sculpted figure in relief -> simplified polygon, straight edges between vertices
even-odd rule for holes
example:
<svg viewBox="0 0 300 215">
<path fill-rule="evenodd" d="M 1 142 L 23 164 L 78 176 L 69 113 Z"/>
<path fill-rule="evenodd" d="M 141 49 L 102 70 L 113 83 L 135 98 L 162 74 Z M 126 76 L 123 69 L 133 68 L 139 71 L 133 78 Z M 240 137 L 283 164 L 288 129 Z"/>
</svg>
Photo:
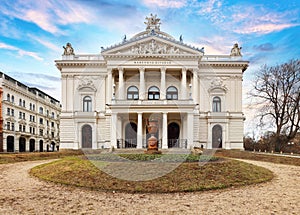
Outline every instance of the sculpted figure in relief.
<svg viewBox="0 0 300 215">
<path fill-rule="evenodd" d="M 132 49 L 128 50 L 130 53 L 137 54 L 177 54 L 184 53 L 177 48 L 178 47 L 168 45 L 166 44 L 157 43 L 155 40 L 153 40 L 149 43 L 145 43 L 135 44 L 137 45 L 130 48 Z"/>
<path fill-rule="evenodd" d="M 64 51 L 63 55 L 74 55 L 74 50 L 69 42 L 68 44 L 67 42 L 66 47 L 64 46 L 63 45 Z"/>
<path fill-rule="evenodd" d="M 242 47 L 240 47 L 239 48 L 238 43 L 235 43 L 232 49 L 231 48 L 231 52 L 230 56 L 242 56 L 241 51 Z"/>
</svg>

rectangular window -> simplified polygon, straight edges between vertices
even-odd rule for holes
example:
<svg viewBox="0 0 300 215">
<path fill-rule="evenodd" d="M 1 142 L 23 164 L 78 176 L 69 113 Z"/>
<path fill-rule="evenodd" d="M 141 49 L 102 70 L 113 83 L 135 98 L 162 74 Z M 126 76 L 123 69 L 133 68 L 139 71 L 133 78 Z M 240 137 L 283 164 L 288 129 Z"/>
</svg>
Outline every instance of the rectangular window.
<svg viewBox="0 0 300 215">
<path fill-rule="evenodd" d="M 19 131 L 22 131 L 22 125 L 19 125 Z"/>
<path fill-rule="evenodd" d="M 25 113 L 21 113 L 23 114 L 23 118 L 25 121 Z"/>
<path fill-rule="evenodd" d="M 54 128 L 54 122 L 51 122 L 51 127 Z"/>
<path fill-rule="evenodd" d="M 33 134 L 35 134 L 35 128 L 33 126 Z"/>
<path fill-rule="evenodd" d="M 10 130 L 10 122 L 7 122 L 7 130 Z"/>
<path fill-rule="evenodd" d="M 27 131 L 26 130 L 26 126 L 24 124 L 23 126 L 23 132 Z"/>
<path fill-rule="evenodd" d="M 7 108 L 7 115 L 10 116 L 10 108 Z"/>
<path fill-rule="evenodd" d="M 14 131 L 15 130 L 15 126 L 13 122 L 11 125 L 11 130 Z"/>
<path fill-rule="evenodd" d="M 19 112 L 19 119 L 22 119 L 22 112 Z"/>
<path fill-rule="evenodd" d="M 29 130 L 30 133 L 32 133 L 32 127 L 30 127 Z"/>
<path fill-rule="evenodd" d="M 42 124 L 43 124 L 43 118 L 40 118 L 39 123 Z"/>
<path fill-rule="evenodd" d="M 40 129 L 39 131 L 39 135 L 42 136 L 43 136 L 43 129 Z"/>
<path fill-rule="evenodd" d="M 11 115 L 14 116 L 14 109 L 11 109 Z"/>
</svg>

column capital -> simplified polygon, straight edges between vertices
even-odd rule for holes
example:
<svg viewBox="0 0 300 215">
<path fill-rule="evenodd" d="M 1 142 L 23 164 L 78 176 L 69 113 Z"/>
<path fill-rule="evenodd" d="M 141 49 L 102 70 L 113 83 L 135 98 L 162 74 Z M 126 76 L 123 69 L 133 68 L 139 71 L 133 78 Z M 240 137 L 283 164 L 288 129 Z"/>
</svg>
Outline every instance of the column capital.
<svg viewBox="0 0 300 215">
<path fill-rule="evenodd" d="M 160 71 L 162 72 L 166 72 L 166 67 L 160 67 Z"/>
<path fill-rule="evenodd" d="M 145 67 L 139 67 L 139 71 L 142 72 L 146 71 L 145 70 Z"/>
<path fill-rule="evenodd" d="M 186 72 L 188 70 L 184 67 L 182 67 L 182 72 Z"/>
<path fill-rule="evenodd" d="M 123 71 L 125 69 L 122 67 L 118 67 L 118 71 Z"/>
</svg>

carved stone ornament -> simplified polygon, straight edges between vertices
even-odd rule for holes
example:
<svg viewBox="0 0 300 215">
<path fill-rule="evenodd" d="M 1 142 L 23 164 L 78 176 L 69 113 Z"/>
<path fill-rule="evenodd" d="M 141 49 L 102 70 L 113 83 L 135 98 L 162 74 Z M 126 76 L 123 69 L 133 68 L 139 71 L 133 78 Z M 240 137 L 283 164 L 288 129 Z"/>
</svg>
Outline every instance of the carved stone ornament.
<svg viewBox="0 0 300 215">
<path fill-rule="evenodd" d="M 133 45 L 129 51 L 129 53 L 134 54 L 182 54 L 187 53 L 174 46 L 166 44 L 161 43 L 157 43 L 154 39 L 150 41 L 152 42 L 144 43 L 139 43 L 134 46 Z"/>
<path fill-rule="evenodd" d="M 221 89 L 225 91 L 226 92 L 228 90 L 226 86 L 223 82 L 223 81 L 220 77 L 216 77 L 218 78 L 214 78 L 211 82 L 211 85 L 209 89 L 210 92 L 215 89 Z"/>
<path fill-rule="evenodd" d="M 147 25 L 146 29 L 147 31 L 156 30 L 160 31 L 160 20 L 161 19 L 157 18 L 157 15 L 153 15 L 151 12 L 150 17 L 148 17 L 144 18 L 148 21 L 147 22 L 143 22 Z"/>
<path fill-rule="evenodd" d="M 241 57 L 242 56 L 241 51 L 242 47 L 240 47 L 239 48 L 238 43 L 235 43 L 232 49 L 231 50 L 230 56 L 237 56 Z"/>
<path fill-rule="evenodd" d="M 90 77 L 79 77 L 79 84 L 77 89 L 80 90 L 84 88 L 89 88 L 93 90 L 94 91 L 96 91 L 96 87 L 95 87 L 93 82 Z"/>
<path fill-rule="evenodd" d="M 65 46 L 63 46 L 64 50 L 63 56 L 64 55 L 76 55 L 74 53 L 74 49 L 72 47 L 71 43 L 67 43 L 65 48 Z"/>
</svg>

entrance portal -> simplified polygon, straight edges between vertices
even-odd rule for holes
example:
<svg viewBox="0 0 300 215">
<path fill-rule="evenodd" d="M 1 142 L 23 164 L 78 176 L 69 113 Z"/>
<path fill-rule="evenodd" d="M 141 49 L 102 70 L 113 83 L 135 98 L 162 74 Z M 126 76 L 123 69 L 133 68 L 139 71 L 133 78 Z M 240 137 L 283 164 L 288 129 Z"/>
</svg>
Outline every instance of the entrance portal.
<svg viewBox="0 0 300 215">
<path fill-rule="evenodd" d="M 89 125 L 84 125 L 82 128 L 82 148 L 92 148 L 92 127 Z"/>
<path fill-rule="evenodd" d="M 177 147 L 179 147 L 179 142 L 180 128 L 178 124 L 174 122 L 173 122 L 168 125 L 168 148 Z"/>
<path fill-rule="evenodd" d="M 20 137 L 19 142 L 19 152 L 25 152 L 26 150 L 26 139 L 24 137 Z"/>
<path fill-rule="evenodd" d="M 30 139 L 29 151 L 32 152 L 35 150 L 35 140 L 34 139 Z"/>
<path fill-rule="evenodd" d="M 43 152 L 43 140 L 40 140 L 39 145 L 39 151 L 42 152 Z"/>
<path fill-rule="evenodd" d="M 222 127 L 219 125 L 215 125 L 212 129 L 212 148 L 222 148 Z"/>
<path fill-rule="evenodd" d="M 137 125 L 135 123 L 131 122 L 127 124 L 125 128 L 125 148 L 136 148 L 137 146 Z"/>
<path fill-rule="evenodd" d="M 7 139 L 7 152 L 14 152 L 14 137 L 12 136 L 8 136 Z"/>
</svg>

